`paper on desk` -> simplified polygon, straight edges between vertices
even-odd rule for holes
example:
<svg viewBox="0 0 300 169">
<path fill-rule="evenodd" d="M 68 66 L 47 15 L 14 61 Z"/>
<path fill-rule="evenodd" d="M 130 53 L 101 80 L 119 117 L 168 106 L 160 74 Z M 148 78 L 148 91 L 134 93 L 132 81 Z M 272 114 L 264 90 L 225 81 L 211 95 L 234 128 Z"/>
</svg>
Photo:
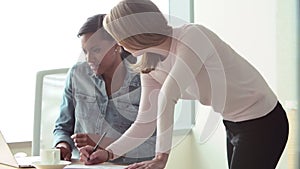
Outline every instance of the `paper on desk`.
<svg viewBox="0 0 300 169">
<path fill-rule="evenodd" d="M 69 165 L 63 168 L 66 169 L 123 169 L 127 166 L 110 165 L 99 164 L 97 165 L 90 165 L 76 164 L 73 164 Z"/>
</svg>

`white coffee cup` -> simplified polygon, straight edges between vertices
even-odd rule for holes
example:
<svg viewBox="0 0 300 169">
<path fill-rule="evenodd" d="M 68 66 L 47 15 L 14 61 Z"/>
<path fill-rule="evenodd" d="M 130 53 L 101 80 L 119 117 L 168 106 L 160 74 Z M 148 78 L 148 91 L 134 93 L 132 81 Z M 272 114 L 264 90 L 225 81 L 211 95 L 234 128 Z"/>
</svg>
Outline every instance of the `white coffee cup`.
<svg viewBox="0 0 300 169">
<path fill-rule="evenodd" d="M 60 161 L 60 149 L 43 149 L 40 151 L 41 163 L 42 164 L 47 164 L 54 165 L 59 163 Z"/>
</svg>

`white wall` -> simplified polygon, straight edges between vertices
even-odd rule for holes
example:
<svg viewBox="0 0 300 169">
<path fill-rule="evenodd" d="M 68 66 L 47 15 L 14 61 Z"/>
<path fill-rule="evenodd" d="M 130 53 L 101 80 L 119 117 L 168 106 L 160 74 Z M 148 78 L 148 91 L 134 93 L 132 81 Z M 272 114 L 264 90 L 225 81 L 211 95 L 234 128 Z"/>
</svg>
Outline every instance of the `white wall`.
<svg viewBox="0 0 300 169">
<path fill-rule="evenodd" d="M 297 82 L 297 78 L 299 62 L 297 62 L 297 56 L 300 62 L 299 55 L 299 42 L 296 41 L 299 40 L 299 34 L 297 31 L 297 25 L 299 22 L 299 4 L 300 0 L 277 0 L 277 16 L 276 14 L 277 22 L 277 56 L 278 60 L 277 65 L 277 73 L 278 77 L 277 81 L 278 85 L 278 97 L 283 101 L 288 101 L 290 104 L 284 104 L 288 114 L 289 122 L 290 126 L 289 141 L 286 148 L 287 164 L 289 169 L 297 169 L 300 167 L 299 162 L 300 149 L 299 142 L 300 144 L 299 127 L 300 127 L 299 122 L 300 117 L 299 112 L 299 103 L 298 106 L 295 104 L 300 97 L 300 94 L 297 99 L 297 90 L 299 90 L 299 82 Z"/>
<path fill-rule="evenodd" d="M 278 60 L 277 65 L 278 81 L 277 79 L 278 87 L 278 93 L 281 99 L 284 100 L 293 101 L 297 100 L 297 94 L 294 89 L 297 89 L 297 50 L 299 47 L 299 43 L 296 43 L 299 37 L 299 33 L 297 37 L 297 22 L 299 22 L 299 16 L 297 13 L 297 7 L 299 11 L 299 7 L 296 0 L 277 0 L 277 12 L 276 16 L 277 22 L 277 35 L 276 33 L 277 41 L 277 52 Z"/>
</svg>

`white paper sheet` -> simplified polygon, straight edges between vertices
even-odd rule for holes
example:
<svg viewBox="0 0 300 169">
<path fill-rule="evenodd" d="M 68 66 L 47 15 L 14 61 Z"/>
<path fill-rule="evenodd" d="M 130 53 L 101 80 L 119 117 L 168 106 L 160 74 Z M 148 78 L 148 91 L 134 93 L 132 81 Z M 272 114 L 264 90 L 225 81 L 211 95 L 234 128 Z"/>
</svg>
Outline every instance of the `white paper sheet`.
<svg viewBox="0 0 300 169">
<path fill-rule="evenodd" d="M 72 164 L 67 166 L 63 169 L 123 169 L 127 166 L 111 165 L 100 164 L 96 165 L 90 165 L 76 164 Z"/>
</svg>

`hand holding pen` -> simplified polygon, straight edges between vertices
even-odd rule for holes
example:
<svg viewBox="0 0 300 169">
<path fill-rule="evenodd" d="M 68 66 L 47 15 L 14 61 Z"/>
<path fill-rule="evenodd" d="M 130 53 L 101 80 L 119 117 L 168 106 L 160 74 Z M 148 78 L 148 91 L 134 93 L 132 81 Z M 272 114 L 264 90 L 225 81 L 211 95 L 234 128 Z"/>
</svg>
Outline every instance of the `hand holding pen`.
<svg viewBox="0 0 300 169">
<path fill-rule="evenodd" d="M 95 152 L 98 148 L 100 144 L 104 138 L 107 132 L 104 132 L 97 143 L 96 144 L 93 148 L 92 152 L 91 153 L 91 154 Z M 88 160 L 91 160 L 89 158 L 88 156 Z"/>
<path fill-rule="evenodd" d="M 95 146 L 94 147 L 89 145 L 83 147 L 79 149 L 80 153 L 80 161 L 84 162 L 84 164 L 88 164 L 86 165 L 100 163 L 105 162 L 109 160 L 110 155 L 108 151 L 103 149 L 98 149 L 105 136 L 107 132 L 104 132 L 101 136 L 99 140 Z"/>
</svg>

